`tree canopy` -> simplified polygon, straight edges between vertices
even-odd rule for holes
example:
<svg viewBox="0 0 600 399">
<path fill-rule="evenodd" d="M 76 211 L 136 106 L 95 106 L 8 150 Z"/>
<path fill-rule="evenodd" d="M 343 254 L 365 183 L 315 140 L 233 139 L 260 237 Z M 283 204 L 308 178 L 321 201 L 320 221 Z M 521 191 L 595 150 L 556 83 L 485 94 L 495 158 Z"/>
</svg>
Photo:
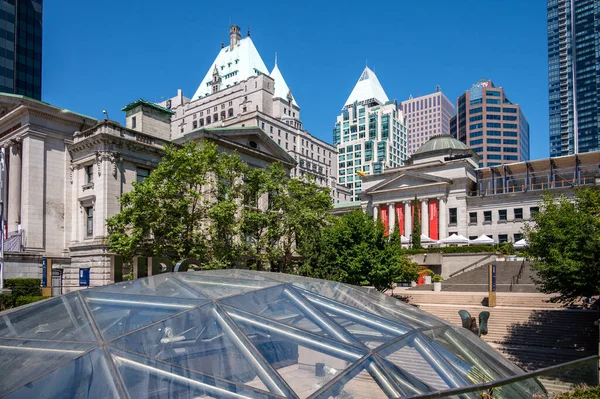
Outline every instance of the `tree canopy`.
<svg viewBox="0 0 600 399">
<path fill-rule="evenodd" d="M 135 256 L 162 256 L 174 259 L 195 258 L 203 262 L 202 266 L 215 268 L 230 267 L 241 262 L 260 268 L 267 264 L 285 269 L 291 262 L 296 252 L 296 244 L 324 223 L 331 205 L 329 190 L 309 181 L 302 181 L 289 177 L 281 165 L 274 164 L 265 169 L 250 168 L 238 155 L 221 152 L 215 144 L 209 142 L 197 143 L 191 142 L 177 148 L 168 147 L 162 161 L 144 182 L 134 183 L 134 189 L 121 197 L 121 212 L 107 220 L 110 249 L 129 259 Z"/>
<path fill-rule="evenodd" d="M 409 281 L 416 280 L 417 276 L 418 266 L 410 261 L 402 254 L 399 231 L 397 225 L 393 233 L 386 237 L 381 223 L 375 223 L 372 217 L 357 209 L 340 217 L 332 218 L 326 227 L 319 234 L 316 241 L 310 243 L 311 249 L 305 249 L 306 256 L 305 261 L 300 270 L 300 274 L 318 278 L 338 281 L 356 285 L 370 285 L 381 291 L 392 288 L 393 283 L 397 281 Z"/>
<path fill-rule="evenodd" d="M 555 300 L 565 303 L 571 303 L 581 297 L 591 297 L 600 293 L 600 188 L 581 188 L 576 190 L 574 198 L 556 197 L 549 193 L 543 195 L 540 211 L 532 216 L 534 224 L 526 226 L 525 235 L 529 243 L 527 254 L 534 258 L 533 267 L 539 276 L 536 283 L 543 292 L 559 294 Z"/>
</svg>

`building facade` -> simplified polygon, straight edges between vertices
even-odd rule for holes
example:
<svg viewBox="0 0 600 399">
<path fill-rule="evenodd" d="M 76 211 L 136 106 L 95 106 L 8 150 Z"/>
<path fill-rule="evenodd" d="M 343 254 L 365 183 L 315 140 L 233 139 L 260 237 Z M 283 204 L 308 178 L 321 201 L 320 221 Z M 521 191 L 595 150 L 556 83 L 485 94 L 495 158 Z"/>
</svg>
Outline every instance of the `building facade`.
<svg viewBox="0 0 600 399">
<path fill-rule="evenodd" d="M 600 71 L 597 66 L 600 61 L 600 25 L 597 20 L 600 9 L 600 0 L 547 0 L 548 37 L 548 59 L 550 134 L 550 156 L 559 156 L 600 150 Z"/>
<path fill-rule="evenodd" d="M 457 99 L 456 115 L 450 119 L 450 134 L 473 149 L 480 158 L 479 167 L 495 166 L 507 163 L 528 161 L 530 156 L 529 143 L 529 125 L 519 105 L 511 102 L 502 87 L 495 87 L 492 81 L 485 79 L 481 79 Z"/>
<path fill-rule="evenodd" d="M 361 206 L 375 218 L 383 221 L 389 232 L 393 231 L 396 224 L 401 235 L 410 240 L 412 233 L 414 209 L 413 202 L 417 196 L 420 228 L 423 235 L 434 240 L 444 239 L 453 234 L 459 234 L 472 240 L 485 234 L 497 243 L 509 241 L 515 242 L 521 239 L 524 226 L 539 209 L 542 194 L 546 192 L 571 196 L 575 186 L 589 186 L 600 185 L 598 174 L 600 152 L 596 152 L 480 168 L 477 155 L 463 143 L 448 136 L 439 136 L 431 139 L 418 150 L 403 166 L 389 169 L 381 174 L 362 177 L 363 189 L 361 196 Z"/>
<path fill-rule="evenodd" d="M 233 24 L 230 28 L 230 38 L 229 45 L 222 48 L 191 99 L 184 97 L 181 91 L 174 97 L 160 103 L 161 107 L 171 110 L 171 138 L 176 139 L 196 129 L 206 127 L 257 127 L 262 130 L 297 161 L 297 166 L 291 171 L 294 177 L 311 176 L 317 184 L 330 188 L 334 202 L 349 201 L 350 191 L 345 186 L 337 184 L 337 152 L 334 146 L 313 136 L 303 128 L 299 106 L 283 76 L 276 61 L 274 68 L 269 72 L 249 35 L 241 39 L 240 28 Z M 127 117 L 127 127 L 132 128 L 133 121 Z"/>
<path fill-rule="evenodd" d="M 281 164 L 288 173 L 295 168 L 297 162 L 259 127 L 201 128 L 170 141 L 171 119 L 172 111 L 142 100 L 130 104 L 125 107 L 128 122 L 136 125 L 136 129 L 131 129 L 109 120 L 101 121 L 22 96 L 0 93 L 0 145 L 5 153 L 7 166 L 3 217 L 6 227 L 2 271 L 5 278 L 24 277 L 40 278 L 44 258 L 52 260 L 52 281 L 46 283 L 53 286 L 54 295 L 80 288 L 82 274 L 87 275 L 89 284 L 93 286 L 109 284 L 114 280 L 113 256 L 107 242 L 108 232 L 105 220 L 120 211 L 119 197 L 133 189 L 133 182 L 143 181 L 158 164 L 164 153 L 164 146 L 169 143 L 180 144 L 187 141 L 211 141 L 217 144 L 220 151 L 235 152 L 250 166 L 262 168 L 276 162 Z"/>
<path fill-rule="evenodd" d="M 374 72 L 366 67 L 345 103 L 333 129 L 334 143 L 337 149 L 338 182 L 351 190 L 351 201 L 358 201 L 362 188 L 362 183 L 357 173 L 364 174 L 380 174 L 387 168 L 391 168 L 401 165 L 407 156 L 407 131 L 402 109 L 395 100 L 389 100 L 378 79 Z"/>
<path fill-rule="evenodd" d="M 0 0 L 0 30 L 2 34 L 2 40 L 0 44 L 0 91 L 27 96 L 39 100 L 41 99 L 42 61 L 42 18 L 43 0 Z"/>
<path fill-rule="evenodd" d="M 419 147 L 429 140 L 433 136 L 450 134 L 449 125 L 450 120 L 454 115 L 454 106 L 450 100 L 443 94 L 438 86 L 435 93 L 415 98 L 411 97 L 407 100 L 402 102 L 401 105 L 406 120 L 407 134 L 408 138 L 407 153 L 410 157 Z"/>
</svg>

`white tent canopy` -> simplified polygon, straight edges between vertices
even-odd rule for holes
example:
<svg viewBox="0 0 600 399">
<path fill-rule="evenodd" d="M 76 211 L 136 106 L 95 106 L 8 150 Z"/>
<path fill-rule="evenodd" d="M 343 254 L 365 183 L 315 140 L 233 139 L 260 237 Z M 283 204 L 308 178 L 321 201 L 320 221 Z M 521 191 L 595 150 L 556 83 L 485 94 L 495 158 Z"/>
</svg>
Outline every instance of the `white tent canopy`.
<svg viewBox="0 0 600 399">
<path fill-rule="evenodd" d="M 485 235 L 482 235 L 477 238 L 478 239 L 473 240 L 469 240 L 469 244 L 475 244 L 473 245 L 482 244 L 492 245 L 495 243 L 493 239 Z"/>
<path fill-rule="evenodd" d="M 408 238 L 402 235 L 401 238 L 401 244 L 409 244 L 409 242 L 410 242 Z"/>
<path fill-rule="evenodd" d="M 528 246 L 528 242 L 524 239 L 520 239 L 522 240 L 519 240 L 514 244 L 514 248 L 523 248 Z"/>
<path fill-rule="evenodd" d="M 434 240 L 427 236 L 423 234 L 421 234 L 421 243 L 436 243 L 439 241 Z"/>
<path fill-rule="evenodd" d="M 458 235 L 455 233 L 450 236 L 446 238 L 440 240 L 440 243 L 447 244 L 468 244 L 469 242 L 468 238 L 465 237 L 461 235 Z"/>
</svg>

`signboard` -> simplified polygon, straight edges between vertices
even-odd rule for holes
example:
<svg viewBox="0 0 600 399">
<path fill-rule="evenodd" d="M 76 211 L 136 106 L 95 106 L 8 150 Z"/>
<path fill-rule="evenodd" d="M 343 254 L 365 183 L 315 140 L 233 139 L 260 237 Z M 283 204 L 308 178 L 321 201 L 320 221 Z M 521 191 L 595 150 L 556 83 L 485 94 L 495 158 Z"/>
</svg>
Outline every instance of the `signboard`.
<svg viewBox="0 0 600 399">
<path fill-rule="evenodd" d="M 395 206 L 396 210 L 397 218 L 396 218 L 399 225 L 399 232 L 401 236 L 405 234 L 404 227 L 405 222 L 404 215 L 404 205 L 402 204 L 396 204 Z"/>
<path fill-rule="evenodd" d="M 48 262 L 47 258 L 42 258 L 42 287 L 47 287 L 47 270 Z"/>
<path fill-rule="evenodd" d="M 492 264 L 491 273 L 491 290 L 492 292 L 496 292 L 496 264 Z"/>
<path fill-rule="evenodd" d="M 79 286 L 84 287 L 89 287 L 90 283 L 90 268 L 80 268 L 79 271 Z"/>
<path fill-rule="evenodd" d="M 490 264 L 489 267 L 489 287 L 488 306 L 491 307 L 495 307 L 496 305 L 496 264 Z"/>
<path fill-rule="evenodd" d="M 429 217 L 429 237 L 434 240 L 439 240 L 438 221 L 438 200 L 434 199 L 430 199 L 428 202 L 429 212 L 428 211 Z"/>
<path fill-rule="evenodd" d="M 389 225 L 388 210 L 387 206 L 381 206 L 380 209 L 380 216 L 384 229 L 384 235 L 387 236 L 389 235 Z"/>
</svg>

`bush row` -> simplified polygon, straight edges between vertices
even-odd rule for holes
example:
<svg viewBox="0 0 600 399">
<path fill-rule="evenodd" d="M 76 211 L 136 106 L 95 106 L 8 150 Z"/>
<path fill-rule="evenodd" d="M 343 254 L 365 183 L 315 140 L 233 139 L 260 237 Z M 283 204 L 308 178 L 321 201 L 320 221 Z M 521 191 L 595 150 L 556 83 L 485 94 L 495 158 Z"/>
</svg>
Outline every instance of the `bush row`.
<svg viewBox="0 0 600 399">
<path fill-rule="evenodd" d="M 41 280 L 32 278 L 13 278 L 13 279 L 4 279 L 4 287 L 11 290 L 11 294 L 5 293 L 0 293 L 0 310 L 10 309 L 10 308 L 38 301 L 48 297 L 41 296 Z"/>
</svg>

